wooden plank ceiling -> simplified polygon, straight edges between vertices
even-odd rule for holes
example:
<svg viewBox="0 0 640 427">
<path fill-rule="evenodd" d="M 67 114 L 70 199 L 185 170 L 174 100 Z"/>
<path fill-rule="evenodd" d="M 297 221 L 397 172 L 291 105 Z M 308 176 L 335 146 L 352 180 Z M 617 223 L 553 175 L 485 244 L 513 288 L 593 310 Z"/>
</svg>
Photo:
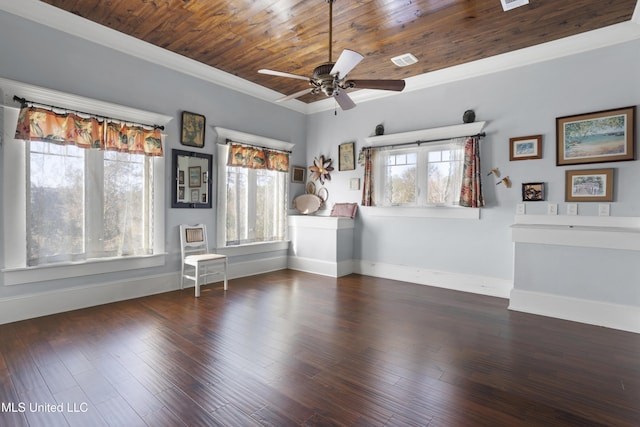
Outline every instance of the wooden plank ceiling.
<svg viewBox="0 0 640 427">
<path fill-rule="evenodd" d="M 530 0 L 530 4 L 504 13 L 499 0 L 336 0 L 333 7 L 333 62 L 346 47 L 362 54 L 366 57 L 348 76 L 354 79 L 401 79 L 543 43 L 630 20 L 637 0 Z M 284 94 L 289 94 L 309 87 L 304 81 L 260 74 L 256 70 L 264 68 L 311 77 L 314 67 L 329 61 L 329 5 L 325 0 L 43 0 L 47 3 L 95 22 Z M 390 58 L 410 52 L 418 58 L 418 63 L 402 68 L 392 64 Z M 300 100 L 307 102 L 323 99 L 324 95 L 306 95 Z"/>
</svg>

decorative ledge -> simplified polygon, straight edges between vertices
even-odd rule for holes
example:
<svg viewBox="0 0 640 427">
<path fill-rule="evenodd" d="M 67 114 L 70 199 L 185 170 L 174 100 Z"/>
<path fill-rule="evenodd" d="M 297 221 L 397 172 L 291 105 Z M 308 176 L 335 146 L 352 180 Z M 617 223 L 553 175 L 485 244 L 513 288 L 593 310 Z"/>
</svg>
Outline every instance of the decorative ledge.
<svg viewBox="0 0 640 427">
<path fill-rule="evenodd" d="M 528 215 L 517 215 L 515 223 L 511 226 L 512 232 L 512 240 L 517 243 L 547 244 L 568 246 L 602 248 L 625 250 L 640 251 L 640 218 L 632 217 L 596 217 Z"/>
<path fill-rule="evenodd" d="M 472 135 L 479 134 L 485 126 L 486 121 L 435 128 L 433 128 L 392 134 L 368 137 L 364 139 L 365 145 L 374 147 L 380 145 L 387 145 L 409 143 L 413 142 L 457 138 Z"/>
</svg>

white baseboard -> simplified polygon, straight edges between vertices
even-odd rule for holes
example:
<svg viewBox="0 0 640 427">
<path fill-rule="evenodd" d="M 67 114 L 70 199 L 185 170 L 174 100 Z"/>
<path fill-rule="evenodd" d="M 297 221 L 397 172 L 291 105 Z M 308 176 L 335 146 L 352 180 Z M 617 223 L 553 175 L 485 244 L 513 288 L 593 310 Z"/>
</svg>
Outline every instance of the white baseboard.
<svg viewBox="0 0 640 427">
<path fill-rule="evenodd" d="M 341 277 L 353 273 L 354 260 L 350 260 L 337 262 L 333 262 L 307 258 L 292 256 L 288 256 L 288 268 L 294 270 L 302 271 L 332 277 Z"/>
<path fill-rule="evenodd" d="M 408 266 L 374 262 L 363 260 L 356 260 L 354 264 L 353 272 L 360 274 L 408 282 L 425 285 L 503 298 L 508 298 L 513 285 L 512 280 L 484 276 L 447 272 Z"/>
<path fill-rule="evenodd" d="M 543 293 L 514 289 L 511 292 L 509 308 L 511 310 L 583 323 L 631 332 L 640 333 L 640 307 L 623 305 L 575 298 Z"/>
<path fill-rule="evenodd" d="M 94 284 L 86 286 L 55 290 L 34 294 L 23 295 L 0 299 L 0 324 L 2 324 L 64 312 L 94 306 L 171 291 L 178 290 L 180 286 L 180 272 L 175 272 L 132 279 Z M 287 268 L 287 256 L 277 257 L 229 264 L 228 278 L 231 279 L 279 270 Z M 229 286 L 233 286 L 232 281 Z"/>
<path fill-rule="evenodd" d="M 282 270 L 287 268 L 288 257 L 286 256 L 281 256 L 269 258 L 263 258 L 255 260 L 239 262 L 229 262 L 228 269 L 228 278 L 230 279 L 250 276 L 268 272 Z"/>
<path fill-rule="evenodd" d="M 23 295 L 0 299 L 0 324 L 8 323 L 68 311 L 161 293 L 179 289 L 179 273 L 169 273 L 160 275 L 149 276 L 128 280 L 102 283 L 79 287 L 55 290 L 34 294 Z"/>
</svg>

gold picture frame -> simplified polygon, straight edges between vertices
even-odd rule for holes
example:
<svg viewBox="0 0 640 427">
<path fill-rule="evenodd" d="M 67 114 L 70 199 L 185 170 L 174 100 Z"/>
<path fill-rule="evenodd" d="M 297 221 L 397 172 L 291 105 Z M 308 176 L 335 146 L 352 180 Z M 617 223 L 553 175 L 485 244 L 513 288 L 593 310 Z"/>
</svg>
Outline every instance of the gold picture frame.
<svg viewBox="0 0 640 427">
<path fill-rule="evenodd" d="M 634 126 L 635 120 L 635 106 L 556 118 L 556 130 L 557 138 L 556 142 L 557 156 L 556 163 L 559 167 L 563 165 L 582 164 L 634 160 L 635 132 Z"/>
<path fill-rule="evenodd" d="M 529 136 L 510 138 L 510 161 L 540 159 L 542 158 L 542 135 L 533 135 Z"/>
<path fill-rule="evenodd" d="M 565 201 L 570 202 L 613 202 L 613 191 L 614 169 L 609 168 L 607 169 L 569 170 L 565 172 L 566 176 L 565 183 Z"/>
<path fill-rule="evenodd" d="M 182 145 L 191 146 L 200 148 L 204 148 L 204 141 L 206 120 L 205 116 L 187 111 L 183 111 L 182 114 L 181 135 L 181 139 L 180 141 Z"/>
</svg>

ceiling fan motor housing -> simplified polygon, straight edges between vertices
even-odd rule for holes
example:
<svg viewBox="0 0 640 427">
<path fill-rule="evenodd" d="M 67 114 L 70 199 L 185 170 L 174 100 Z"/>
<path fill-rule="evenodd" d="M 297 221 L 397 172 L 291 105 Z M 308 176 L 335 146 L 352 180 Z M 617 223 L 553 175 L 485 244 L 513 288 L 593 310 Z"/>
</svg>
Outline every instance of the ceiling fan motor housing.
<svg viewBox="0 0 640 427">
<path fill-rule="evenodd" d="M 328 96 L 333 96 L 336 89 L 334 82 L 335 77 L 330 74 L 330 71 L 333 69 L 334 63 L 329 62 L 320 65 L 315 68 L 313 72 L 313 80 L 315 81 L 316 85 L 320 87 L 323 93 Z"/>
</svg>

